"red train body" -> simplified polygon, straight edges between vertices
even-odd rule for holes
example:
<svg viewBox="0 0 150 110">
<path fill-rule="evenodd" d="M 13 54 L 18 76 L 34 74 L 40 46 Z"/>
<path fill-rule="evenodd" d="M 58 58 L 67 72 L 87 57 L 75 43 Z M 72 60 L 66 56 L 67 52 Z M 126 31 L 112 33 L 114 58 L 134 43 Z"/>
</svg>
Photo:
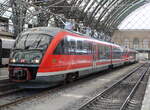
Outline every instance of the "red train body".
<svg viewBox="0 0 150 110">
<path fill-rule="evenodd" d="M 10 80 L 18 82 L 31 81 L 48 81 L 53 82 L 65 80 L 70 81 L 84 75 L 110 68 L 116 67 L 128 63 L 132 63 L 136 61 L 136 51 L 128 49 L 125 49 L 115 44 L 97 40 L 86 36 L 65 30 L 57 28 L 40 27 L 42 28 L 34 28 L 22 33 L 17 39 L 11 54 L 9 66 L 9 76 Z"/>
</svg>

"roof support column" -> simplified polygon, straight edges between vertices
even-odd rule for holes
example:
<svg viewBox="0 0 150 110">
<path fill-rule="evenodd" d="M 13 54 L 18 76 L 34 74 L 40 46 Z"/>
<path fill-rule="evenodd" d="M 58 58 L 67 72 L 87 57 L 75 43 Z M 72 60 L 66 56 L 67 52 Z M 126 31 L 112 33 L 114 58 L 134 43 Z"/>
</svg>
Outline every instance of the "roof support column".
<svg viewBox="0 0 150 110">
<path fill-rule="evenodd" d="M 22 4 L 23 3 L 19 3 L 23 1 L 18 0 L 11 0 L 12 14 L 12 20 L 14 28 L 14 38 L 16 38 L 19 33 L 23 31 L 23 28 L 25 23 L 26 9 Z"/>
</svg>

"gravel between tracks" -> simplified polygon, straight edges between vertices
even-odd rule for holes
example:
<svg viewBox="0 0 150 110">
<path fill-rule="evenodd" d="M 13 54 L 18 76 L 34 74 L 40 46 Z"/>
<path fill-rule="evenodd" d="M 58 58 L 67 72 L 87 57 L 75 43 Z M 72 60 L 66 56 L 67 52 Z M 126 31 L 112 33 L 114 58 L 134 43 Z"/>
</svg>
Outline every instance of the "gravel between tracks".
<svg viewBox="0 0 150 110">
<path fill-rule="evenodd" d="M 105 74 L 100 74 L 93 78 L 89 77 L 87 79 L 89 80 L 81 81 L 80 80 L 73 83 L 71 87 L 69 86 L 64 87 L 63 89 L 59 89 L 56 91 L 51 92 L 47 95 L 46 96 L 38 97 L 28 101 L 25 101 L 21 103 L 15 105 L 8 108 L 5 108 L 5 110 L 44 110 L 77 110 L 77 109 L 80 105 L 88 100 L 92 97 L 94 96 L 105 89 L 109 85 L 113 83 L 119 78 L 123 75 L 129 70 L 130 70 L 139 64 L 135 64 L 133 65 L 127 66 L 120 69 L 116 70 L 112 72 L 109 72 Z M 49 91 L 51 91 L 50 89 Z"/>
</svg>

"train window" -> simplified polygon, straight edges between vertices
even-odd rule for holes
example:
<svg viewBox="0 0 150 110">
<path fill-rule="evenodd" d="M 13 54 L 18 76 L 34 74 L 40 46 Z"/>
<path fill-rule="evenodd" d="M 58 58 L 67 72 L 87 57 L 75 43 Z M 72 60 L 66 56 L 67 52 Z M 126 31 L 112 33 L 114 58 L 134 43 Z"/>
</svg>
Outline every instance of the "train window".
<svg viewBox="0 0 150 110">
<path fill-rule="evenodd" d="M 83 46 L 84 54 L 91 54 L 91 44 L 89 42 L 85 41 L 84 40 Z"/>
<path fill-rule="evenodd" d="M 92 54 L 92 44 L 89 42 L 87 42 L 87 54 Z"/>
<path fill-rule="evenodd" d="M 122 55 L 122 53 L 120 49 L 118 48 L 113 48 L 112 50 L 113 54 L 112 52 L 112 58 L 115 59 L 120 59 Z"/>
<path fill-rule="evenodd" d="M 92 52 L 92 44 L 91 46 L 90 42 L 85 41 L 81 40 L 78 40 L 77 43 L 77 49 L 76 53 L 79 55 L 91 54 Z"/>
<path fill-rule="evenodd" d="M 91 44 L 88 42 L 81 40 L 77 40 L 73 38 L 67 38 L 67 37 L 61 41 L 56 48 L 54 52 L 54 54 L 58 54 L 73 55 L 80 55 L 91 54 L 92 53 Z"/>
<path fill-rule="evenodd" d="M 25 34 L 27 35 L 22 35 L 18 37 L 14 46 L 15 49 L 35 49 L 39 48 L 44 50 L 47 49 L 47 48 L 49 44 L 52 39 L 52 37 L 48 35 L 44 34 Z"/>
<path fill-rule="evenodd" d="M 83 47 L 82 42 L 83 41 L 79 40 L 77 42 L 77 49 L 82 49 Z"/>
<path fill-rule="evenodd" d="M 74 55 L 76 52 L 76 41 L 74 39 L 70 39 L 66 38 L 60 41 L 60 42 L 57 46 L 54 52 L 54 54 L 58 54 L 59 56 L 59 54 L 66 55 Z"/>
<path fill-rule="evenodd" d="M 110 54 L 110 50 L 111 52 L 110 47 L 106 46 L 108 47 L 105 47 L 106 55 L 107 59 L 110 59 L 111 53 Z"/>
<path fill-rule="evenodd" d="M 98 59 L 110 59 L 110 47 L 105 46 L 103 45 L 99 45 L 98 48 Z"/>
<path fill-rule="evenodd" d="M 74 39 L 70 39 L 69 44 L 70 44 L 69 48 L 70 46 L 69 50 L 69 54 L 74 55 L 76 54 L 76 40 Z"/>
<path fill-rule="evenodd" d="M 57 55 L 61 54 L 65 54 L 64 50 L 67 50 L 63 48 L 65 48 L 64 43 L 65 45 L 65 40 L 64 39 L 61 41 L 60 42 L 57 46 L 54 52 L 54 54 L 59 54 Z M 67 54 L 67 53 L 66 52 L 66 54 Z"/>
<path fill-rule="evenodd" d="M 88 43 L 85 41 L 83 41 L 83 45 L 82 54 L 88 54 Z"/>
</svg>

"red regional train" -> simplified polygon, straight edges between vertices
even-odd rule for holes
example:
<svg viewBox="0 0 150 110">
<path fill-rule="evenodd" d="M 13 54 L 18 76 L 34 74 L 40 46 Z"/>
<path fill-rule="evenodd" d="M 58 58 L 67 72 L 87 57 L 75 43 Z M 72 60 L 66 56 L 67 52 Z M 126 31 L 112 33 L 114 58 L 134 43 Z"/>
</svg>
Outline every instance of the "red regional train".
<svg viewBox="0 0 150 110">
<path fill-rule="evenodd" d="M 126 49 L 119 46 L 115 44 L 97 40 L 93 38 L 85 36 L 85 35 L 58 28 L 50 27 L 39 27 L 37 28 L 33 28 L 26 31 L 20 34 L 16 40 L 15 44 L 10 56 L 9 67 L 9 77 L 11 81 L 20 82 L 32 81 L 36 82 L 55 82 L 64 81 L 70 82 L 76 79 L 85 75 L 100 71 L 106 69 L 116 67 L 128 63 L 132 63 L 136 61 L 136 51 L 130 49 Z"/>
</svg>

